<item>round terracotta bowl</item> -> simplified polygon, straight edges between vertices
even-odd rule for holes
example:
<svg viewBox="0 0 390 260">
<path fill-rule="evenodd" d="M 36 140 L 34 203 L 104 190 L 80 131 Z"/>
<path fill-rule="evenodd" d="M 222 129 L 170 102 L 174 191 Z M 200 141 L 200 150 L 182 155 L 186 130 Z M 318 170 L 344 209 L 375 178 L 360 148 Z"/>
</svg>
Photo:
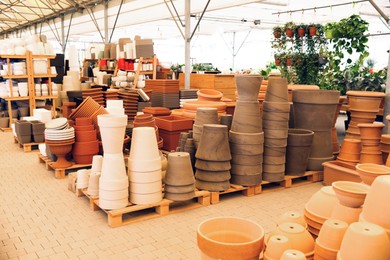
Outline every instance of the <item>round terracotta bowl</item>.
<svg viewBox="0 0 390 260">
<path fill-rule="evenodd" d="M 362 207 L 356 208 L 348 207 L 343 205 L 339 203 L 337 203 L 337 204 L 334 208 L 331 215 L 331 218 L 336 219 L 338 219 L 344 221 L 349 224 L 358 221 L 358 220 L 363 208 Z"/>
<path fill-rule="evenodd" d="M 286 236 L 282 235 L 273 235 L 275 236 L 271 236 L 268 240 L 267 246 L 264 253 L 264 260 L 269 260 L 278 259 L 282 256 L 283 252 L 291 248 L 291 244 L 289 240 Z"/>
<path fill-rule="evenodd" d="M 369 163 L 376 164 L 383 164 L 383 161 L 382 156 L 380 151 L 378 152 L 369 153 L 367 152 L 362 152 L 360 156 L 360 163 L 363 164 Z"/>
<path fill-rule="evenodd" d="M 362 180 L 365 184 L 371 185 L 373 181 L 374 181 L 376 177 L 384 175 L 390 175 L 390 167 L 385 166 L 371 163 L 364 163 L 356 165 L 356 170 L 359 174 Z"/>
<path fill-rule="evenodd" d="M 303 260 L 310 259 L 310 257 L 306 255 L 302 252 L 298 250 L 290 249 L 285 251 L 284 251 L 280 259 L 281 260 Z M 311 256 L 312 258 L 312 255 Z"/>
<path fill-rule="evenodd" d="M 287 211 L 280 216 L 277 222 L 277 225 L 282 224 L 280 223 L 290 222 L 299 224 L 306 228 L 307 226 L 307 224 L 304 218 L 304 215 L 301 213 L 297 211 Z"/>
<path fill-rule="evenodd" d="M 217 90 L 211 89 L 201 89 L 197 91 L 198 99 L 198 100 L 203 101 L 220 101 L 223 95 L 223 93 Z"/>
<path fill-rule="evenodd" d="M 208 219 L 200 223 L 197 228 L 197 243 L 202 255 L 216 259 L 225 259 L 229 260 L 244 259 L 258 259 L 264 244 L 264 229 L 256 223 L 249 220 L 235 217 L 219 217 Z"/>
<path fill-rule="evenodd" d="M 76 125 L 79 126 L 85 126 L 92 125 L 92 119 L 88 117 L 77 117 L 79 118 L 75 118 Z"/>
<path fill-rule="evenodd" d="M 337 259 L 343 260 L 354 259 L 358 260 L 362 259 L 390 259 L 390 244 L 389 239 L 385 231 L 382 227 L 375 224 L 363 222 L 355 222 L 350 225 L 347 230 L 342 241 L 339 253 L 338 254 Z"/>
<path fill-rule="evenodd" d="M 367 194 L 370 189 L 370 186 L 365 184 L 355 182 L 347 181 L 336 181 L 332 183 L 332 186 L 338 199 L 341 204 L 348 207 L 357 208 L 361 207 L 363 204 Z"/>
<path fill-rule="evenodd" d="M 278 225 L 276 229 L 270 232 L 270 238 L 274 235 L 281 235 L 286 236 L 289 240 L 291 244 L 291 249 L 299 250 L 299 251 L 303 252 L 306 256 L 310 256 L 314 254 L 314 240 L 310 233 L 301 225 L 296 223 L 286 222 Z M 266 245 L 269 243 L 266 241 Z"/>
<path fill-rule="evenodd" d="M 306 211 L 312 215 L 318 217 L 321 221 L 321 219 L 324 220 L 329 219 L 334 208 L 337 204 L 338 200 L 334 191 L 332 187 L 330 186 L 327 186 L 323 187 L 318 191 L 314 194 L 312 196 L 306 204 L 305 207 Z"/>
</svg>

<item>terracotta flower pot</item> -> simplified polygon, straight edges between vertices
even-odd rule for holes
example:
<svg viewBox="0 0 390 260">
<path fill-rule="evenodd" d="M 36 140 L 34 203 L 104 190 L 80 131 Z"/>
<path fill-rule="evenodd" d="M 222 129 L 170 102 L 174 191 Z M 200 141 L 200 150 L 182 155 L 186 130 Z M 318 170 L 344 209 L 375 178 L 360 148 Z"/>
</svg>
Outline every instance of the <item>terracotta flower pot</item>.
<svg viewBox="0 0 390 260">
<path fill-rule="evenodd" d="M 75 118 L 75 122 L 77 126 L 85 126 L 92 125 L 92 119 L 88 117 L 77 117 L 79 118 Z"/>
<path fill-rule="evenodd" d="M 376 178 L 383 175 L 390 175 L 390 168 L 386 166 L 382 165 L 375 164 L 369 163 L 363 163 L 365 164 L 360 164 L 356 165 L 356 170 L 359 174 L 362 180 L 365 184 L 371 185 L 375 179 Z"/>
<path fill-rule="evenodd" d="M 390 244 L 389 239 L 384 229 L 377 225 L 369 223 L 361 222 L 355 222 L 350 225 L 347 230 L 345 234 L 337 257 L 342 260 L 347 259 L 361 260 L 368 259 L 390 259 Z"/>
<path fill-rule="evenodd" d="M 350 224 L 359 220 L 359 216 L 361 213 L 363 208 L 362 207 L 356 208 L 348 207 L 343 205 L 338 202 L 334 208 L 331 214 L 331 217 L 329 218 L 341 220 L 349 224 Z"/>
<path fill-rule="evenodd" d="M 271 237 L 270 237 L 268 241 L 267 246 L 264 252 L 264 260 L 268 260 L 279 259 L 286 250 L 291 249 L 291 244 L 289 240 L 286 236 L 282 235 L 275 235 Z"/>
<path fill-rule="evenodd" d="M 268 85 L 265 98 L 265 101 L 270 102 L 288 102 L 288 83 L 286 78 L 277 78 L 271 77 L 268 81 Z"/>
<path fill-rule="evenodd" d="M 384 124 L 382 123 L 374 123 L 372 124 L 358 124 L 359 129 L 361 138 L 371 139 L 375 139 L 379 140 L 381 139 L 382 131 L 383 127 L 384 129 Z"/>
<path fill-rule="evenodd" d="M 235 78 L 236 85 L 238 96 L 238 100 L 241 101 L 257 101 L 259 91 L 261 83 L 262 83 L 263 77 L 259 76 L 251 75 L 236 75 Z"/>
<path fill-rule="evenodd" d="M 249 133 L 259 133 L 263 131 L 262 128 L 261 112 L 260 111 L 258 101 L 237 101 L 232 123 L 231 130 L 236 132 Z"/>
<path fill-rule="evenodd" d="M 370 189 L 370 186 L 363 184 L 354 182 L 346 181 L 337 181 L 332 183 L 333 191 L 334 189 L 335 193 L 341 204 L 348 207 L 357 208 L 361 207 L 363 204 L 367 194 Z"/>
<path fill-rule="evenodd" d="M 334 208 L 337 204 L 338 200 L 332 187 L 330 186 L 325 186 L 327 187 L 323 187 L 312 196 L 306 204 L 305 206 L 305 210 L 314 216 L 316 216 L 319 218 L 316 220 L 323 222 L 331 217 L 332 212 Z"/>
<path fill-rule="evenodd" d="M 46 144 L 50 147 L 51 154 L 52 153 L 57 156 L 57 161 L 52 164 L 52 167 L 56 169 L 67 168 L 73 165 L 73 162 L 71 162 L 66 159 L 66 155 L 72 151 L 72 144 L 74 143 L 74 139 L 73 139 L 68 140 L 68 141 L 60 143 L 53 141 L 46 140 Z"/>
<path fill-rule="evenodd" d="M 92 141 L 97 140 L 97 135 L 96 130 L 90 130 L 88 131 L 75 131 L 75 134 L 76 142 L 88 142 Z"/>
<path fill-rule="evenodd" d="M 201 89 L 197 91 L 198 99 L 200 101 L 221 101 L 219 100 L 223 97 L 223 93 L 217 90 L 211 89 Z"/>
<path fill-rule="evenodd" d="M 380 105 L 385 95 L 386 94 L 381 92 L 363 91 L 348 91 L 347 93 L 348 101 L 351 110 L 369 111 L 378 112 L 379 110 Z"/>
<path fill-rule="evenodd" d="M 360 153 L 361 149 L 361 142 L 360 140 L 352 139 L 344 139 L 342 144 L 341 145 L 341 149 L 340 153 L 345 151 L 346 152 L 356 154 L 356 153 Z"/>
<path fill-rule="evenodd" d="M 338 251 L 339 250 L 345 233 L 348 227 L 347 223 L 343 221 L 335 219 L 329 219 L 323 223 L 321 230 L 317 239 L 316 242 L 318 244 L 323 248 L 334 251 Z"/>
<path fill-rule="evenodd" d="M 254 222 L 244 219 L 233 217 L 221 217 L 217 218 L 208 219 L 199 224 L 197 231 L 197 242 L 202 254 L 206 256 L 206 258 L 223 259 L 229 260 L 230 259 L 258 259 L 263 247 L 264 237 L 264 229 Z"/>
<path fill-rule="evenodd" d="M 279 218 L 277 222 L 277 225 L 287 222 L 289 222 L 296 223 L 302 225 L 305 229 L 307 226 L 307 224 L 304 218 L 304 215 L 301 213 L 297 211 L 286 211 L 288 212 L 284 212 Z"/>
</svg>

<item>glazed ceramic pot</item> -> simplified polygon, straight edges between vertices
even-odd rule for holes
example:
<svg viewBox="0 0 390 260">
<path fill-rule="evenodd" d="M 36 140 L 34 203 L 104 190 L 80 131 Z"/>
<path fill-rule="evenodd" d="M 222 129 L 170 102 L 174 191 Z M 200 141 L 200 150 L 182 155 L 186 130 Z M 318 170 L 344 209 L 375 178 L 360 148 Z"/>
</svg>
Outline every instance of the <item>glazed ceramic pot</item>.
<svg viewBox="0 0 390 260">
<path fill-rule="evenodd" d="M 310 153 L 313 140 L 314 132 L 310 130 L 302 129 L 289 129 L 288 140 L 287 138 L 286 161 L 286 175 L 295 175 L 300 176 L 305 174 Z"/>
<path fill-rule="evenodd" d="M 318 220 L 324 222 L 325 220 L 330 218 L 333 210 L 336 205 L 338 204 L 338 200 L 334 191 L 332 187 L 330 186 L 327 186 L 323 187 L 312 196 L 308 201 L 305 206 L 305 210 L 311 214 L 312 215 L 318 217 Z"/>
<path fill-rule="evenodd" d="M 359 216 L 361 213 L 363 208 L 362 207 L 356 208 L 348 207 L 343 205 L 339 203 L 337 203 L 333 210 L 331 214 L 331 218 L 341 220 L 349 224 L 356 222 L 359 220 Z"/>
<path fill-rule="evenodd" d="M 270 102 L 288 102 L 288 83 L 286 78 L 270 78 L 268 81 L 268 86 L 266 91 L 265 100 L 265 101 Z"/>
<path fill-rule="evenodd" d="M 308 257 L 314 256 L 314 240 L 310 233 L 301 225 L 296 223 L 286 222 L 278 225 L 276 229 L 270 232 L 270 238 L 274 235 L 282 235 L 287 237 L 291 244 L 291 249 L 298 250 L 302 252 Z M 268 241 L 265 242 L 268 244 Z"/>
<path fill-rule="evenodd" d="M 286 236 L 282 235 L 274 235 L 270 237 L 268 241 L 267 246 L 264 252 L 264 260 L 269 260 L 280 259 L 285 250 L 291 249 L 291 244 L 289 240 Z"/>
<path fill-rule="evenodd" d="M 241 259 L 258 259 L 263 248 L 264 236 L 264 229 L 256 223 L 245 219 L 234 217 L 216 217 L 218 218 L 207 219 L 199 224 L 197 230 L 197 243 L 202 255 L 202 259 L 224 259 L 228 260 L 230 259 L 234 260 Z"/>
<path fill-rule="evenodd" d="M 223 97 L 223 93 L 217 90 L 211 89 L 201 89 L 197 91 L 198 99 L 198 100 L 203 101 L 221 101 L 219 100 Z"/>
<path fill-rule="evenodd" d="M 119 115 L 105 114 L 98 116 L 98 123 L 100 131 L 101 138 L 102 140 L 104 153 L 116 154 L 121 152 L 123 147 L 123 138 L 125 135 L 125 131 L 127 124 L 127 115 Z M 152 129 L 153 133 L 154 135 L 154 129 Z"/>
<path fill-rule="evenodd" d="M 290 249 L 285 251 L 284 251 L 280 259 L 281 260 L 303 260 L 307 259 L 306 255 L 302 252 L 298 250 Z"/>
<path fill-rule="evenodd" d="M 365 163 L 361 164 L 357 164 L 356 166 L 356 170 L 359 174 L 362 180 L 365 184 L 371 185 L 375 179 L 376 178 L 380 176 L 386 175 L 390 175 L 390 168 L 386 166 L 382 165 L 375 164 L 369 163 Z"/>
<path fill-rule="evenodd" d="M 233 117 L 232 123 L 231 130 L 235 132 L 248 133 L 258 133 L 262 132 L 262 123 L 261 114 L 258 101 L 237 101 L 236 104 L 235 111 Z"/>
<path fill-rule="evenodd" d="M 332 186 L 338 199 L 341 204 L 347 207 L 358 208 L 362 206 L 366 197 L 367 194 L 371 187 L 365 184 L 347 181 L 336 181 L 332 183 Z"/>
<path fill-rule="evenodd" d="M 344 260 L 350 259 L 359 260 L 373 259 L 380 260 L 390 259 L 390 244 L 389 239 L 384 229 L 377 225 L 369 223 L 363 222 L 355 222 L 350 225 L 347 230 L 342 241 L 339 253 L 338 254 L 337 259 Z"/>
<path fill-rule="evenodd" d="M 207 160 L 218 161 L 226 161 L 231 160 L 231 156 L 230 152 L 228 135 L 227 126 L 223 125 L 213 124 L 204 124 L 203 127 L 203 131 L 196 154 L 196 158 Z"/>
<path fill-rule="evenodd" d="M 340 248 L 344 235 L 348 227 L 347 223 L 341 220 L 335 219 L 327 219 L 323 224 L 318 237 L 316 240 L 316 244 L 320 246 L 323 250 L 324 249 L 331 251 L 334 255 L 336 257 L 337 252 Z"/>
<path fill-rule="evenodd" d="M 263 77 L 259 76 L 249 75 L 235 75 L 235 79 L 238 97 L 238 100 L 243 101 L 257 101 L 258 95 Z"/>
<path fill-rule="evenodd" d="M 378 177 L 374 180 L 368 193 L 363 206 L 363 210 L 362 214 L 365 220 L 372 223 L 379 225 L 388 230 L 390 230 L 390 205 L 386 201 L 390 193 L 390 176 L 386 175 L 387 176 L 382 176 Z"/>
</svg>

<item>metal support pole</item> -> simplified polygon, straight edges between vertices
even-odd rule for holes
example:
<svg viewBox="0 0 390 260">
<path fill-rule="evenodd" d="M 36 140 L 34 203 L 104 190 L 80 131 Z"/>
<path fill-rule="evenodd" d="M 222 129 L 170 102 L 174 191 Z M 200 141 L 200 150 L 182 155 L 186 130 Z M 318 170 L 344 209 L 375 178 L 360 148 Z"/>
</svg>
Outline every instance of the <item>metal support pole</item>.
<svg viewBox="0 0 390 260">
<path fill-rule="evenodd" d="M 108 1 L 105 1 L 104 6 L 104 43 L 106 43 L 107 44 L 109 40 L 108 23 Z"/>
<path fill-rule="evenodd" d="M 65 26 L 64 24 L 65 18 L 63 14 L 61 17 L 61 41 L 62 53 L 65 54 Z"/>
<path fill-rule="evenodd" d="M 233 36 L 232 47 L 232 68 L 234 72 L 235 69 L 235 55 L 236 57 L 235 48 L 235 40 L 236 32 L 233 32 Z"/>
<path fill-rule="evenodd" d="M 385 125 L 385 127 L 383 131 L 384 134 L 388 134 L 389 133 L 389 129 L 388 120 L 386 120 L 386 116 L 390 114 L 390 69 L 388 69 L 387 72 L 387 79 L 385 93 L 386 93 L 385 98 L 384 106 L 383 121 Z M 388 62 L 388 68 L 390 68 L 390 51 L 389 49 Z M 389 48 L 390 50 L 390 45 Z"/>
<path fill-rule="evenodd" d="M 185 89 L 190 89 L 190 76 L 191 72 L 190 53 L 191 31 L 190 25 L 190 21 L 191 1 L 189 0 L 185 0 L 185 85 Z"/>
</svg>

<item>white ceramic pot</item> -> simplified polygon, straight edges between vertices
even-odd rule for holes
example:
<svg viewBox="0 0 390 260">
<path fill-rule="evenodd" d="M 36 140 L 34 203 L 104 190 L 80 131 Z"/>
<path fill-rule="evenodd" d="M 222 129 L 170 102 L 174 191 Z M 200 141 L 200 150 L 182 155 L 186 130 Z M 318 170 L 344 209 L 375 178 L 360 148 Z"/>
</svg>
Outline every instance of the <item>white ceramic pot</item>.
<svg viewBox="0 0 390 260">
<path fill-rule="evenodd" d="M 99 186 L 100 172 L 91 172 L 91 173 L 89 176 L 88 188 L 87 193 L 92 196 L 98 196 L 99 194 Z"/>
<path fill-rule="evenodd" d="M 161 164 L 161 159 L 160 157 L 156 157 L 156 158 L 149 160 L 136 159 L 134 160 L 129 158 L 128 161 L 128 168 L 129 172 L 132 171 L 145 172 L 149 172 L 154 171 L 161 170 L 162 165 Z"/>
<path fill-rule="evenodd" d="M 130 192 L 140 194 L 147 194 L 159 192 L 162 192 L 162 182 L 160 179 L 159 181 L 148 183 L 140 183 L 130 182 Z"/>
<path fill-rule="evenodd" d="M 132 140 L 130 152 L 129 159 L 136 160 L 153 160 L 157 158 L 160 159 L 158 147 L 156 138 L 155 133 L 155 128 L 151 127 L 137 127 L 133 129 Z"/>
<path fill-rule="evenodd" d="M 126 198 L 128 198 L 129 192 L 127 188 L 126 189 L 111 191 L 113 190 L 105 190 L 101 188 L 99 188 L 99 199 L 110 200 L 120 200 Z"/>
<path fill-rule="evenodd" d="M 121 153 L 123 148 L 123 139 L 125 135 L 125 132 L 127 124 L 127 115 L 119 115 L 106 114 L 102 115 L 98 115 L 98 123 L 103 146 L 104 154 L 114 154 Z"/>
<path fill-rule="evenodd" d="M 124 178 L 115 180 L 104 178 L 103 177 L 102 175 L 99 179 L 99 189 L 103 189 L 109 191 L 121 190 L 125 189 L 129 187 L 129 182 L 127 178 L 128 177 Z"/>
<path fill-rule="evenodd" d="M 20 96 L 24 97 L 27 96 L 28 96 L 28 86 L 27 82 L 19 82 L 18 85 L 18 89 Z"/>
<path fill-rule="evenodd" d="M 129 171 L 128 177 L 130 182 L 143 183 L 149 183 L 159 181 L 163 180 L 162 179 L 162 175 L 161 170 L 155 170 L 153 171 L 146 172 L 136 171 Z"/>
<path fill-rule="evenodd" d="M 77 189 L 83 189 L 88 187 L 89 177 L 90 170 L 82 169 L 77 171 Z"/>
<path fill-rule="evenodd" d="M 102 198 L 99 197 L 99 203 L 98 203 L 100 208 L 108 210 L 121 209 L 129 205 L 127 197 L 119 200 L 109 200 Z"/>
<path fill-rule="evenodd" d="M 162 196 L 162 191 L 148 194 L 139 194 L 131 192 L 130 193 L 130 202 L 134 204 L 143 205 L 152 204 L 157 203 L 161 201 L 163 197 Z"/>
<path fill-rule="evenodd" d="M 102 170 L 103 158 L 103 156 L 99 155 L 94 155 L 93 157 L 91 171 L 93 173 L 99 172 L 99 174 Z"/>
<path fill-rule="evenodd" d="M 103 178 L 109 178 L 113 180 L 124 178 L 127 176 L 126 171 L 123 154 L 122 153 L 119 153 L 115 154 L 105 154 L 103 158 L 102 166 L 101 170 L 101 174 Z"/>
</svg>

